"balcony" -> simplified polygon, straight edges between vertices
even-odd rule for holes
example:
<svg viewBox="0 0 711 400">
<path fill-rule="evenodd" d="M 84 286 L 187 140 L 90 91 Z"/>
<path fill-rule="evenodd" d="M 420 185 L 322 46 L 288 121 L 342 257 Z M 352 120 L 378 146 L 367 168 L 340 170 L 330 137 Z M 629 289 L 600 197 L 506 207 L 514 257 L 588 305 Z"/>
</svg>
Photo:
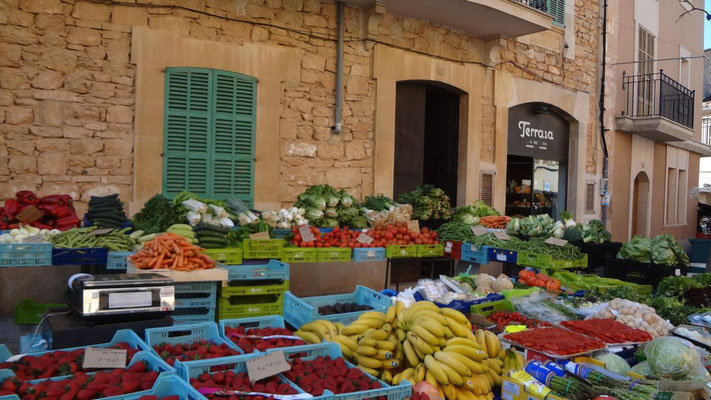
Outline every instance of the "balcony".
<svg viewBox="0 0 711 400">
<path fill-rule="evenodd" d="M 385 6 L 386 13 L 425 20 L 463 31 L 471 35 L 486 39 L 498 37 L 516 37 L 549 30 L 554 24 L 560 26 L 564 23 L 565 7 L 565 0 L 342 0 L 348 5 L 368 9 L 376 5 Z"/>
<path fill-rule="evenodd" d="M 622 89 L 625 95 L 625 104 L 621 116 L 616 117 L 616 129 L 640 135 L 659 142 L 675 142 L 688 140 L 693 138 L 694 104 L 695 92 L 687 88 L 666 75 L 661 71 L 657 73 L 626 76 L 623 72 L 623 84 Z"/>
</svg>

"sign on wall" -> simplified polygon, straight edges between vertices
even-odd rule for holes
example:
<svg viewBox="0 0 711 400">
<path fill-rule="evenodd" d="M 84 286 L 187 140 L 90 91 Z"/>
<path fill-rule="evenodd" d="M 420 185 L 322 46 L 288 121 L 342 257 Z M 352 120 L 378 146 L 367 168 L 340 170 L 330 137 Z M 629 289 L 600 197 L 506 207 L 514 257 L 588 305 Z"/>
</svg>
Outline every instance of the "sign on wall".
<svg viewBox="0 0 711 400">
<path fill-rule="evenodd" d="M 569 123 L 549 106 L 538 103 L 515 106 L 509 109 L 508 134 L 508 154 L 533 157 L 547 160 L 568 161 L 569 135 Z"/>
</svg>

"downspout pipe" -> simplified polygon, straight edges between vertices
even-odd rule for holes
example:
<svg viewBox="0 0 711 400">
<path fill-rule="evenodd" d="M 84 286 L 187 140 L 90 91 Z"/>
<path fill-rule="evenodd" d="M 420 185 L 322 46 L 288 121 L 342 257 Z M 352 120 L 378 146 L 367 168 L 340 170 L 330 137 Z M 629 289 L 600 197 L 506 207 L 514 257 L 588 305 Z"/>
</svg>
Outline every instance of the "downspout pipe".
<svg viewBox="0 0 711 400">
<path fill-rule="evenodd" d="M 336 97 L 334 125 L 331 129 L 333 134 L 340 134 L 342 130 L 343 82 L 343 54 L 344 32 L 344 1 L 337 1 L 337 22 L 338 26 L 336 72 Z"/>
<path fill-rule="evenodd" d="M 606 79 L 607 31 L 607 12 L 608 4 L 607 0 L 603 0 L 603 11 L 602 44 L 601 82 L 599 106 L 599 115 L 600 135 L 603 154 L 602 176 L 603 180 L 607 186 L 608 178 L 608 152 L 605 135 L 604 114 L 605 116 L 605 97 Z M 603 204 L 601 208 L 602 213 L 601 220 L 604 226 L 606 226 L 607 220 L 607 206 Z M 605 196 L 609 191 L 605 187 Z"/>
</svg>

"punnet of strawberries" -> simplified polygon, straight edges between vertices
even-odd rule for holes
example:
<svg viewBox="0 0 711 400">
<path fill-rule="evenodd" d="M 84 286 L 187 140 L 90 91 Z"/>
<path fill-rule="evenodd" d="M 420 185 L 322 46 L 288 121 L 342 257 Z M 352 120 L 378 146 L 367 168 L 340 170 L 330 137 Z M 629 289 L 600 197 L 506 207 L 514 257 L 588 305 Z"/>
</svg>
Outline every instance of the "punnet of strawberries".
<svg viewBox="0 0 711 400">
<path fill-rule="evenodd" d="M 285 328 L 255 328 L 247 329 L 241 326 L 236 328 L 230 327 L 225 327 L 225 333 L 228 338 L 247 354 L 257 351 L 263 352 L 271 348 L 279 348 L 306 345 L 309 344 L 302 339 L 275 338 L 268 339 L 256 338 L 250 338 L 244 336 L 257 336 L 261 337 L 276 336 L 294 336 L 293 332 Z"/>
<path fill-rule="evenodd" d="M 177 343 L 179 344 L 161 343 L 152 347 L 159 356 L 165 360 L 169 365 L 173 366 L 176 361 L 190 361 L 204 359 L 210 359 L 242 354 L 240 352 L 232 348 L 225 343 L 217 344 L 207 340 L 202 339 L 191 343 Z"/>
<path fill-rule="evenodd" d="M 558 327 L 546 327 L 542 328 L 535 328 L 505 335 L 504 339 L 537 351 L 561 356 L 583 353 L 594 350 L 602 349 L 606 346 L 602 341 Z"/>
<path fill-rule="evenodd" d="M 79 372 L 92 371 L 96 369 L 82 369 L 85 348 L 69 351 L 62 351 L 60 350 L 46 353 L 40 356 L 27 355 L 16 361 L 0 363 L 0 369 L 11 369 L 15 375 L 15 378 L 23 381 L 69 375 Z M 108 348 L 127 350 L 127 364 L 139 350 L 133 347 L 127 342 L 120 342 Z"/>
<path fill-rule="evenodd" d="M 303 390 L 315 396 L 319 396 L 323 394 L 324 390 L 329 390 L 335 394 L 341 394 L 367 390 L 378 389 L 382 387 L 380 382 L 372 379 L 361 370 L 357 368 L 348 366 L 343 358 L 332 359 L 327 356 L 308 361 L 297 358 L 291 361 L 291 370 L 284 373 L 285 377 L 293 382 Z"/>
<path fill-rule="evenodd" d="M 98 398 L 116 396 L 151 389 L 159 375 L 158 371 L 149 371 L 146 362 L 140 361 L 124 369 L 116 369 L 109 371 L 102 371 L 92 375 L 82 372 L 77 372 L 73 376 L 54 381 L 48 379 L 38 383 L 32 384 L 28 382 L 24 382 L 14 376 L 3 381 L 0 385 L 0 396 L 17 394 L 21 400 L 89 400 Z"/>
<path fill-rule="evenodd" d="M 290 384 L 282 381 L 278 376 L 274 376 L 260 380 L 252 384 L 247 374 L 241 372 L 236 374 L 234 371 L 225 371 L 227 372 L 204 373 L 195 378 L 190 378 L 190 384 L 196 389 L 206 388 L 211 389 L 221 389 L 246 392 L 255 392 L 282 395 L 291 395 L 299 393 Z M 204 394 L 208 399 L 215 400 L 266 400 L 267 398 L 263 396 L 226 395 L 214 394 Z M 269 399 L 273 399 L 270 395 Z"/>
<path fill-rule="evenodd" d="M 622 323 L 612 319 L 587 319 L 589 320 L 571 321 L 562 321 L 561 325 L 574 331 L 599 339 L 608 344 L 618 344 L 634 342 L 647 342 L 652 340 L 652 336 L 646 331 L 629 327 Z"/>
</svg>

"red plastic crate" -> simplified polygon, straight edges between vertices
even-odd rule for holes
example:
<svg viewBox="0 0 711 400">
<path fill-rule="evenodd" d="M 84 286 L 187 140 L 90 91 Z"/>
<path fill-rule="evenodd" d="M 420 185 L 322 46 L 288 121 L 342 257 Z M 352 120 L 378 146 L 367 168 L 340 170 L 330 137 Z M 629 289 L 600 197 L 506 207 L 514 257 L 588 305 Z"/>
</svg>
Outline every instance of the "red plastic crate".
<svg viewBox="0 0 711 400">
<path fill-rule="evenodd" d="M 456 259 L 461 259 L 461 249 L 463 242 L 459 241 L 446 240 L 443 242 L 444 246 L 444 257 Z"/>
</svg>

